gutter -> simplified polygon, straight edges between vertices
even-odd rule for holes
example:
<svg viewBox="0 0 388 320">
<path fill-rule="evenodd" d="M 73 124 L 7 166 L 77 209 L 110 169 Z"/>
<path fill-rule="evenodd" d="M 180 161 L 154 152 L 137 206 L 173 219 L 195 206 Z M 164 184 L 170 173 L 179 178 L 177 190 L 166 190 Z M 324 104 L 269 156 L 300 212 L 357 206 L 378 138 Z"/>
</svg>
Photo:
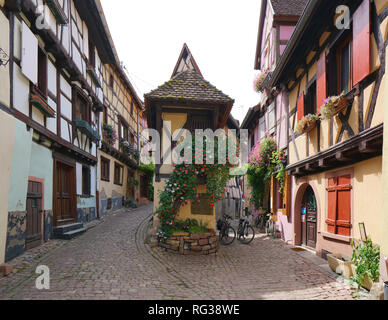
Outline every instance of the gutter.
<svg viewBox="0 0 388 320">
<path fill-rule="evenodd" d="M 294 32 L 291 37 L 285 50 L 276 68 L 273 72 L 272 77 L 270 81 L 270 87 L 274 87 L 276 82 L 278 81 L 281 74 L 285 68 L 289 61 L 291 57 L 291 55 L 295 50 L 300 41 L 301 36 L 303 35 L 306 30 L 308 26 L 313 13 L 314 13 L 322 2 L 319 0 L 310 0 L 307 5 L 302 14 L 302 15 L 297 24 Z"/>
</svg>

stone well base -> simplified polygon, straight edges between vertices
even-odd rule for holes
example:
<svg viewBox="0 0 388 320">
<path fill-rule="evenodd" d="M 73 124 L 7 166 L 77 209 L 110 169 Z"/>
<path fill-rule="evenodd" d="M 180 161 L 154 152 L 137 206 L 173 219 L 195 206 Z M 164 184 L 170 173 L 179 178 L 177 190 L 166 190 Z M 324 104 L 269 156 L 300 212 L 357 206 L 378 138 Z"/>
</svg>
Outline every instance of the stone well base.
<svg viewBox="0 0 388 320">
<path fill-rule="evenodd" d="M 206 255 L 213 254 L 217 252 L 219 247 L 218 237 L 214 231 L 208 233 L 202 234 L 175 233 L 164 243 L 160 242 L 158 246 L 163 248 L 167 251 L 183 255 Z"/>
</svg>

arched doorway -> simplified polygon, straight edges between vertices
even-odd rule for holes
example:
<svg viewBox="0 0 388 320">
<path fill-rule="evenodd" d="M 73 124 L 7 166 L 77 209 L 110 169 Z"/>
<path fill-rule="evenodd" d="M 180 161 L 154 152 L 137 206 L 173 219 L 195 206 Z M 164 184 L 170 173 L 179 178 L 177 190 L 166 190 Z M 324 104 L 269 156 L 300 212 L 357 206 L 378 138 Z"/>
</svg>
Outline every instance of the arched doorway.
<svg viewBox="0 0 388 320">
<path fill-rule="evenodd" d="M 317 242 L 317 203 L 315 195 L 313 190 L 311 186 L 308 186 L 306 190 L 302 199 L 301 208 L 301 239 L 302 245 L 304 245 L 315 249 Z"/>
</svg>

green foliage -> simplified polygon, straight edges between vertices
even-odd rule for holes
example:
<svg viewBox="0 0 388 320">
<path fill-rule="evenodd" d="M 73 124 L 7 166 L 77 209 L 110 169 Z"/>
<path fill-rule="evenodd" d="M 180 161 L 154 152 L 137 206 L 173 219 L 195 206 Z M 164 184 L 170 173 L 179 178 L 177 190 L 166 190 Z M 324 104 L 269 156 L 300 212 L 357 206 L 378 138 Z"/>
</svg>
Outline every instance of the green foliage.
<svg viewBox="0 0 388 320">
<path fill-rule="evenodd" d="M 197 189 L 198 185 L 197 177 L 201 177 L 206 178 L 207 195 L 210 199 L 210 205 L 212 209 L 216 202 L 222 200 L 225 194 L 225 188 L 229 179 L 229 169 L 235 166 L 227 160 L 226 164 L 219 164 L 218 157 L 218 137 L 214 142 L 214 153 L 208 154 L 206 149 L 207 141 L 205 137 L 203 148 L 195 146 L 195 137 L 193 137 L 191 159 L 189 159 L 187 155 L 181 154 L 182 156 L 186 156 L 184 164 L 174 165 L 174 170 L 167 183 L 165 189 L 160 192 L 160 200 L 159 207 L 156 213 L 161 223 L 158 233 L 159 238 L 163 241 L 169 238 L 174 230 L 179 229 L 176 218 L 180 208 L 185 206 L 192 202 L 196 201 L 200 202 Z M 196 159 L 204 157 L 202 164 L 196 164 Z M 209 160 L 214 160 L 214 164 L 209 164 Z"/>
<path fill-rule="evenodd" d="M 272 137 L 268 137 L 260 144 L 255 146 L 249 158 L 250 165 L 247 174 L 249 185 L 253 188 L 252 195 L 252 201 L 257 209 L 261 207 L 265 194 L 265 184 L 273 175 L 280 183 L 280 188 L 279 192 L 283 192 L 285 181 L 285 170 L 287 162 L 287 157 L 283 151 L 277 151 L 276 143 Z"/>
<path fill-rule="evenodd" d="M 139 169 L 148 175 L 149 179 L 149 184 L 147 188 L 147 198 L 151 201 L 155 200 L 154 199 L 154 190 L 153 181 L 155 174 L 155 165 L 152 163 L 148 164 L 141 164 L 139 167 Z"/>
<path fill-rule="evenodd" d="M 352 239 L 352 245 L 353 251 L 352 260 L 356 267 L 356 275 L 351 279 L 358 284 L 358 288 L 360 289 L 367 275 L 374 282 L 378 282 L 380 275 L 380 248 L 378 245 L 374 245 L 371 239 L 368 237 L 366 242 L 355 243 L 357 242 Z"/>
</svg>

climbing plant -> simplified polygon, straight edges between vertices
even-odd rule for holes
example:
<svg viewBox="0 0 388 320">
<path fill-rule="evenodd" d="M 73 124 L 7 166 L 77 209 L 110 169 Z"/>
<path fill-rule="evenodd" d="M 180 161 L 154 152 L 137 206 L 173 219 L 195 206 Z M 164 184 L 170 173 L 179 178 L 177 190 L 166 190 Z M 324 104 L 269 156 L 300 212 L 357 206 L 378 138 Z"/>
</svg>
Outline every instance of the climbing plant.
<svg viewBox="0 0 388 320">
<path fill-rule="evenodd" d="M 180 155 L 185 157 L 183 164 L 174 164 L 174 170 L 166 184 L 165 189 L 160 192 L 159 208 L 157 209 L 156 214 L 161 223 L 158 232 L 158 236 L 161 241 L 167 240 L 173 232 L 179 230 L 182 223 L 176 219 L 180 208 L 186 206 L 191 202 L 201 202 L 198 190 L 198 178 L 206 178 L 206 192 L 210 202 L 210 207 L 213 208 L 217 202 L 223 199 L 225 195 L 225 188 L 230 177 L 229 170 L 234 166 L 227 156 L 225 165 L 219 160 L 218 147 L 220 138 L 215 137 L 214 146 L 214 152 L 207 153 L 207 138 L 203 140 L 203 146 L 196 146 L 194 136 L 192 142 L 192 152 L 188 154 L 184 154 L 184 149 Z M 237 145 L 237 156 L 240 148 Z M 225 145 L 229 146 L 226 140 Z M 202 157 L 204 161 L 199 161 Z M 227 146 L 226 152 L 229 151 Z"/>
<path fill-rule="evenodd" d="M 275 140 L 271 137 L 267 137 L 263 142 L 255 145 L 249 157 L 249 166 L 247 174 L 248 182 L 252 188 L 252 196 L 251 200 L 257 209 L 262 207 L 265 194 L 265 183 L 273 176 L 278 180 L 280 185 L 279 192 L 283 192 L 285 181 L 285 170 L 287 163 L 287 157 L 284 151 L 278 151 Z"/>
</svg>

